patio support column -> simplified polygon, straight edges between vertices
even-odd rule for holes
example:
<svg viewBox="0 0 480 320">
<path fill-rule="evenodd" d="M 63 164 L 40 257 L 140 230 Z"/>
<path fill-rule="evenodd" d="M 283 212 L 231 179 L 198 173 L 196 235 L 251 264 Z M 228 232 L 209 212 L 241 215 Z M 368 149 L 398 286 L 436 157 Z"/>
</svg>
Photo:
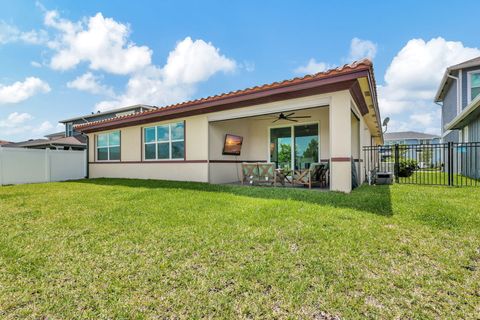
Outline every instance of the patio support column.
<svg viewBox="0 0 480 320">
<path fill-rule="evenodd" d="M 351 157 L 352 153 L 351 149 L 351 132 L 352 128 L 351 117 L 351 106 L 350 95 L 348 91 L 333 93 L 329 110 L 329 126 L 330 130 L 329 134 L 330 142 L 330 189 L 334 191 L 339 191 L 348 193 L 352 191 L 351 170 Z"/>
</svg>

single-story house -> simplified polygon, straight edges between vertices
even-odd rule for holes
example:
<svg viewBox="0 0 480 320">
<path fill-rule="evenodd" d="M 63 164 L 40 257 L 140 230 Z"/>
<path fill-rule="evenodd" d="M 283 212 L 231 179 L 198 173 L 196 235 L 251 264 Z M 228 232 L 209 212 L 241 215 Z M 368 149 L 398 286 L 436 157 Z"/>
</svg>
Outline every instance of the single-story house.
<svg viewBox="0 0 480 320">
<path fill-rule="evenodd" d="M 86 137 L 79 135 L 78 136 L 64 137 L 62 131 L 61 135 L 57 133 L 45 136 L 47 139 L 32 139 L 24 141 L 18 142 L 13 142 L 6 144 L 2 145 L 2 147 L 9 148 L 16 148 L 39 149 L 69 150 L 85 150 L 87 146 L 86 145 Z"/>
<path fill-rule="evenodd" d="M 330 189 L 350 193 L 352 186 L 352 159 L 358 172 L 363 173 L 363 157 L 362 146 L 382 144 L 383 140 L 372 61 L 365 59 L 338 68 L 319 73 L 163 107 L 138 113 L 74 126 L 76 130 L 88 135 L 89 177 L 140 178 L 207 182 L 214 183 L 231 183 L 241 180 L 241 162 L 270 162 L 296 169 L 308 168 L 311 163 L 322 161 L 330 162 Z M 234 143 L 241 143 L 239 153 L 225 152 L 226 135 L 231 135 Z M 364 174 L 356 174 L 356 182 L 363 182 Z M 278 154 L 283 151 L 282 161 Z"/>
</svg>

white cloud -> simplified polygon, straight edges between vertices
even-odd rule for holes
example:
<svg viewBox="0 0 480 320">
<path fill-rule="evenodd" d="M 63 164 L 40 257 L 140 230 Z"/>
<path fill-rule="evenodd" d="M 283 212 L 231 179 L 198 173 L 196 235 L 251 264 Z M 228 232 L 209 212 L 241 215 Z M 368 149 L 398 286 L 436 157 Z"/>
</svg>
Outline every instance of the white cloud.
<svg viewBox="0 0 480 320">
<path fill-rule="evenodd" d="M 42 64 L 36 61 L 31 61 L 30 65 L 31 63 L 31 67 L 32 66 L 36 68 L 41 68 L 42 66 Z"/>
<path fill-rule="evenodd" d="M 408 42 L 393 59 L 385 74 L 385 85 L 379 88 L 380 105 L 383 113 L 388 114 L 400 113 L 409 110 L 413 110 L 431 104 L 444 72 L 447 67 L 467 60 L 480 55 L 480 49 L 466 47 L 460 42 L 447 41 L 440 37 L 429 40 L 427 42 L 422 39 L 413 39 Z"/>
<path fill-rule="evenodd" d="M 300 74 L 313 74 L 324 71 L 332 67 L 328 64 L 324 62 L 318 62 L 313 58 L 311 58 L 306 65 L 297 67 L 294 71 L 295 73 Z"/>
<path fill-rule="evenodd" d="M 33 30 L 25 32 L 20 30 L 15 26 L 7 23 L 3 21 L 0 21 L 0 44 L 3 44 L 15 42 L 21 42 L 29 44 L 45 44 L 48 40 L 47 34 L 45 30 L 38 30 L 40 31 Z"/>
<path fill-rule="evenodd" d="M 48 121 L 44 121 L 39 124 L 32 124 L 31 121 L 35 118 L 28 113 L 23 113 L 13 112 L 4 119 L 0 119 L 0 134 L 4 139 L 7 138 L 8 139 L 16 137 L 20 135 L 24 137 L 25 139 L 43 136 L 45 134 L 51 130 L 54 126 Z"/>
<path fill-rule="evenodd" d="M 33 128 L 33 132 L 37 133 L 38 134 L 43 134 L 47 132 L 53 128 L 53 125 L 48 121 L 44 121 L 37 127 Z"/>
<path fill-rule="evenodd" d="M 48 84 L 42 80 L 38 78 L 34 77 L 28 77 L 22 82 L 18 81 L 10 85 L 0 85 L 0 104 L 17 103 L 25 100 L 36 94 L 41 93 L 46 93 L 51 90 Z"/>
<path fill-rule="evenodd" d="M 167 62 L 162 71 L 164 80 L 168 85 L 181 84 L 190 84 L 206 80 L 211 76 L 219 71 L 228 72 L 233 71 L 236 67 L 235 61 L 227 58 L 219 53 L 219 49 L 215 47 L 210 43 L 200 40 L 193 41 L 189 36 L 183 40 L 177 43 L 176 48 L 170 52 L 168 57 Z"/>
<path fill-rule="evenodd" d="M 460 42 L 448 41 L 439 37 L 427 41 L 420 39 L 411 39 L 394 57 L 385 74 L 385 84 L 378 87 L 379 104 L 382 117 L 390 116 L 392 119 L 389 132 L 411 130 L 439 134 L 441 130 L 441 123 L 440 107 L 433 103 L 434 96 L 437 90 L 446 67 L 480 56 L 480 49 L 467 47 Z"/>
<path fill-rule="evenodd" d="M 95 76 L 92 72 L 88 72 L 67 83 L 67 87 L 77 89 L 77 90 L 89 92 L 95 94 L 102 94 L 110 96 L 114 95 L 113 89 L 107 86 L 100 83 L 100 76 Z"/>
<path fill-rule="evenodd" d="M 350 51 L 348 61 L 350 62 L 358 60 L 365 58 L 372 60 L 375 58 L 377 51 L 377 44 L 369 40 L 364 40 L 357 38 L 352 38 L 350 46 Z"/>
<path fill-rule="evenodd" d="M 372 60 L 376 55 L 378 45 L 369 40 L 363 40 L 358 38 L 354 38 L 351 40 L 349 56 L 345 62 L 348 63 L 364 58 L 368 58 Z M 307 64 L 297 67 L 294 71 L 294 73 L 299 74 L 313 74 L 327 70 L 332 68 L 335 66 L 325 62 L 317 61 L 313 58 L 310 58 Z"/>
<path fill-rule="evenodd" d="M 121 95 L 112 100 L 107 101 L 103 101 L 96 105 L 96 110 L 102 111 L 116 107 L 133 104 L 140 103 L 159 105 L 163 105 L 189 99 L 195 91 L 196 85 L 200 82 L 208 80 L 214 74 L 220 72 L 228 73 L 234 71 L 237 66 L 235 61 L 220 54 L 219 49 L 212 44 L 201 40 L 197 40 L 193 41 L 189 36 L 183 40 L 178 42 L 174 50 L 170 52 L 166 63 L 162 68 L 152 65 L 132 75 L 127 84 L 125 92 Z"/>
<path fill-rule="evenodd" d="M 152 52 L 147 46 L 138 46 L 128 40 L 130 34 L 130 30 L 129 26 L 118 22 L 110 18 L 105 18 L 100 12 L 84 21 L 74 22 L 61 18 L 57 11 L 46 11 L 44 19 L 45 25 L 59 31 L 59 36 L 54 40 L 49 42 L 49 47 L 56 52 L 51 60 L 50 65 L 53 69 L 60 70 L 65 70 L 73 68 L 83 61 L 89 63 L 89 68 L 96 70 L 101 70 L 115 74 L 128 74 L 139 70 L 150 64 Z"/>
<path fill-rule="evenodd" d="M 0 120 L 0 128 L 9 128 L 14 127 L 34 118 L 31 115 L 27 113 L 22 113 L 14 112 L 10 114 L 9 114 L 7 118 L 4 120 Z"/>
</svg>

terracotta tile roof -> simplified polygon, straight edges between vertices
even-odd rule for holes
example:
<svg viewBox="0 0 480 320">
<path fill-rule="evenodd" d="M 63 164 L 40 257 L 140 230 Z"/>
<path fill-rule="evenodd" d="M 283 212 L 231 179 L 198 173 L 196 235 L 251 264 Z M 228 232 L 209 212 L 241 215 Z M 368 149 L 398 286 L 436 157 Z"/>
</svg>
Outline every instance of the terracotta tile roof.
<svg viewBox="0 0 480 320">
<path fill-rule="evenodd" d="M 363 59 L 342 66 L 314 74 L 301 77 L 297 77 L 283 81 L 270 83 L 252 87 L 241 90 L 238 90 L 198 99 L 183 102 L 165 106 L 150 110 L 108 119 L 75 125 L 75 129 L 81 131 L 90 127 L 122 120 L 124 122 L 131 118 L 133 122 L 136 118 L 146 115 L 155 114 L 160 114 L 165 111 L 179 109 L 195 105 L 218 101 L 229 98 L 237 97 L 271 90 L 310 82 L 318 80 L 332 78 L 343 75 L 360 71 L 368 71 L 371 77 L 375 96 L 376 98 L 376 86 L 373 71 L 373 63 L 368 59 Z"/>
</svg>

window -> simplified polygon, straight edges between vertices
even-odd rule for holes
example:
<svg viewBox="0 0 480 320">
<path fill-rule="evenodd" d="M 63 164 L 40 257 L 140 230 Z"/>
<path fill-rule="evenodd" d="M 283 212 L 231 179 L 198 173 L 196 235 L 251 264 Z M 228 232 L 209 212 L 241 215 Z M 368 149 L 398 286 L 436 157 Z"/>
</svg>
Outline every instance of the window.
<svg viewBox="0 0 480 320">
<path fill-rule="evenodd" d="M 66 127 L 66 137 L 69 137 L 73 135 L 73 125 L 70 121 L 70 123 L 67 123 L 65 129 Z"/>
<path fill-rule="evenodd" d="M 144 128 L 144 156 L 145 160 L 167 160 L 184 159 L 185 150 L 184 139 L 184 122 L 177 122 L 179 123 L 174 123 Z"/>
<path fill-rule="evenodd" d="M 480 93 L 480 72 L 478 71 L 470 73 L 469 74 L 469 101 L 471 101 L 477 97 Z"/>
<path fill-rule="evenodd" d="M 109 133 L 101 134 L 97 135 L 96 139 L 97 161 L 111 161 L 120 160 L 120 131 L 115 131 Z"/>
</svg>

